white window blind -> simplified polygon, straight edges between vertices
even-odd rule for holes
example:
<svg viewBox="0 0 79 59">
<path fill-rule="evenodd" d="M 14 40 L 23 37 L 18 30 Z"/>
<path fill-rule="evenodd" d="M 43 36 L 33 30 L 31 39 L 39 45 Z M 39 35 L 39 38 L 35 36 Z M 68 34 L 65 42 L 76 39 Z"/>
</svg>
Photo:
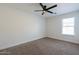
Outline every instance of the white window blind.
<svg viewBox="0 0 79 59">
<path fill-rule="evenodd" d="M 64 19 L 62 21 L 62 34 L 70 35 L 74 35 L 74 17 L 70 18 Z"/>
</svg>

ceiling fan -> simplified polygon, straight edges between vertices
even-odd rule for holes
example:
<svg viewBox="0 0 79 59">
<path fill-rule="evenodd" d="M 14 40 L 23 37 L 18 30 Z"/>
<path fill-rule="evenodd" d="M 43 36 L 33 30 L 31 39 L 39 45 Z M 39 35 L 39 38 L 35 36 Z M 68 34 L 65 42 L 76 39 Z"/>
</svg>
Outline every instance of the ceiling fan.
<svg viewBox="0 0 79 59">
<path fill-rule="evenodd" d="M 40 5 L 41 6 L 43 10 L 35 10 L 36 12 L 43 11 L 42 14 L 43 16 L 45 12 L 48 12 L 52 14 L 57 14 L 51 11 L 48 11 L 51 9 L 57 7 L 57 4 L 54 5 L 48 8 L 47 7 L 47 6 L 42 4 L 41 2 Z"/>
</svg>

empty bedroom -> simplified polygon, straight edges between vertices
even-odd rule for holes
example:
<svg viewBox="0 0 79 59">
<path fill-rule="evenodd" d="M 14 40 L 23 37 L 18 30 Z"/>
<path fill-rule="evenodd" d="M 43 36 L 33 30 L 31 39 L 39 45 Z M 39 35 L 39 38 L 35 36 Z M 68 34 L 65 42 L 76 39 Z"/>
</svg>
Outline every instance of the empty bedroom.
<svg viewBox="0 0 79 59">
<path fill-rule="evenodd" d="M 79 3 L 0 3 L 0 55 L 79 55 Z"/>
</svg>

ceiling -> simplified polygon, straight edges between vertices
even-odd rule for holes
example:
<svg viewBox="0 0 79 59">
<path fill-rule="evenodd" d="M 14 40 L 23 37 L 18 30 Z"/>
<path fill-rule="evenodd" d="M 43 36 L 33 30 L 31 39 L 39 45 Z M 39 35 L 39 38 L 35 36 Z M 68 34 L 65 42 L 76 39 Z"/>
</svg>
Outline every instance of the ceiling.
<svg viewBox="0 0 79 59">
<path fill-rule="evenodd" d="M 71 12 L 76 11 L 78 11 L 79 9 L 79 3 L 42 3 L 48 7 L 53 6 L 51 5 L 57 4 L 57 7 L 50 10 L 50 11 L 55 12 L 57 13 L 55 14 L 51 14 L 46 12 L 44 15 L 41 15 L 42 12 L 36 12 L 33 10 L 41 10 L 42 9 L 40 5 L 38 4 L 40 3 L 11 3 L 13 4 L 10 3 L 8 4 L 0 4 L 1 5 L 5 5 L 10 7 L 15 8 L 19 10 L 21 10 L 27 12 L 33 13 L 40 16 L 47 17 L 59 15 Z"/>
</svg>

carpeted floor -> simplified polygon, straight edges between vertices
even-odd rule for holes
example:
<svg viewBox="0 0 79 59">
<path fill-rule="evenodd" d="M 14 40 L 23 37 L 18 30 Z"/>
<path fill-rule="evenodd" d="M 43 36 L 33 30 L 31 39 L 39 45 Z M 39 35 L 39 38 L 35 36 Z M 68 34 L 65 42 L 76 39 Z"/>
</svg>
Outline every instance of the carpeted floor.
<svg viewBox="0 0 79 59">
<path fill-rule="evenodd" d="M 79 44 L 76 44 L 67 42 L 54 39 L 48 38 L 44 38 L 30 42 L 26 43 L 13 47 L 6 49 L 0 51 L 0 54 L 3 55 L 78 55 L 79 53 Z M 1 52 L 2 52 L 2 53 L 1 54 Z"/>
</svg>

